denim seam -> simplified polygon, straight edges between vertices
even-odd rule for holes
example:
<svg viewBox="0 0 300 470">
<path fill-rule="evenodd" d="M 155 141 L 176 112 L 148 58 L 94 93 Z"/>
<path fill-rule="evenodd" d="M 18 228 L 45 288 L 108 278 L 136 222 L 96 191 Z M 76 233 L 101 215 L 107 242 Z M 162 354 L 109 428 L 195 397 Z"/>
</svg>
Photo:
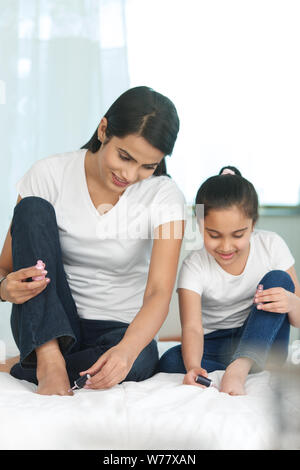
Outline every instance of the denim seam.
<svg viewBox="0 0 300 470">
<path fill-rule="evenodd" d="M 265 361 L 262 361 L 261 358 L 259 358 L 255 352 L 246 350 L 244 351 L 235 351 L 237 352 L 233 355 L 232 360 L 231 362 L 242 357 L 247 357 L 253 360 L 257 365 L 263 369 L 264 367 Z"/>
<path fill-rule="evenodd" d="M 23 354 L 23 358 L 20 358 L 20 362 L 23 363 L 26 358 L 34 352 L 36 348 L 41 346 L 46 343 L 44 342 L 41 344 L 37 344 L 35 341 L 31 350 L 25 354 Z M 73 336 L 68 333 L 61 333 L 63 334 L 59 334 L 59 336 L 55 336 L 51 339 L 59 339 L 60 337 L 67 336 L 73 338 L 76 342 L 76 338 L 73 334 Z M 29 363 L 35 365 L 35 363 L 31 362 Z M 74 343 L 71 344 L 71 345 L 72 346 Z M 70 349 L 70 347 L 67 348 Z M 64 353 L 65 355 L 65 352 Z"/>
</svg>

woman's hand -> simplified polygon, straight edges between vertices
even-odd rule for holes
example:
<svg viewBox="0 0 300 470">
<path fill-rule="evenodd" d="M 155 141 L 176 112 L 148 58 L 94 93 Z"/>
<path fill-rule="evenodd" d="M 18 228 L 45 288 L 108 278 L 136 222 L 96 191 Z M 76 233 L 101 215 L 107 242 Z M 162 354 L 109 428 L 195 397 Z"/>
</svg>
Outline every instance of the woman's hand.
<svg viewBox="0 0 300 470">
<path fill-rule="evenodd" d="M 47 278 L 39 281 L 24 282 L 29 278 L 36 276 L 40 276 L 47 273 L 47 271 L 42 271 L 34 267 L 29 267 L 18 270 L 7 275 L 6 279 L 2 280 L 0 294 L 2 299 L 12 303 L 18 304 L 22 304 L 41 293 L 47 286 L 51 279 Z"/>
<path fill-rule="evenodd" d="M 288 291 L 283 288 L 279 287 L 275 287 L 264 290 L 260 294 L 256 293 L 253 301 L 257 304 L 257 309 L 271 312 L 284 314 L 288 313 L 293 309 L 295 296 L 292 292 Z"/>
<path fill-rule="evenodd" d="M 208 388 L 204 386 L 200 384 L 199 384 L 195 381 L 197 376 L 197 375 L 201 375 L 205 377 L 208 377 L 207 371 L 204 369 L 200 367 L 198 368 L 194 368 L 189 370 L 184 377 L 183 382 L 183 384 L 192 385 L 198 386 L 202 388 Z"/>
<path fill-rule="evenodd" d="M 131 369 L 135 359 L 128 354 L 128 350 L 118 344 L 107 351 L 87 370 L 80 372 L 80 375 L 90 374 L 92 376 L 86 383 L 84 388 L 93 389 L 108 389 L 121 382 L 125 379 Z"/>
</svg>

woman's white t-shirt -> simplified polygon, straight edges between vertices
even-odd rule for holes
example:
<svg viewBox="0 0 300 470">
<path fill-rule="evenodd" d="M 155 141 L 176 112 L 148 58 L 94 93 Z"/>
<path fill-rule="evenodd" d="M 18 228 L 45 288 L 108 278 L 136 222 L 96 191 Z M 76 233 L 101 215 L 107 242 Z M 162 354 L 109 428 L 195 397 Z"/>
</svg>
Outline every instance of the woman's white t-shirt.
<svg viewBox="0 0 300 470">
<path fill-rule="evenodd" d="M 273 232 L 255 229 L 251 236 L 249 256 L 244 271 L 239 275 L 233 275 L 225 271 L 217 262 L 214 257 L 207 252 L 205 248 L 191 252 L 184 260 L 178 277 L 177 288 L 183 288 L 197 292 L 201 296 L 202 314 L 202 323 L 205 334 L 220 329 L 234 328 L 242 326 L 246 319 L 253 304 L 253 299 L 258 284 L 264 275 L 271 270 L 286 270 L 293 266 L 295 261 L 287 245 L 279 235 Z"/>
<path fill-rule="evenodd" d="M 143 305 L 143 298 L 147 280 L 152 247 L 154 230 L 157 226 L 175 220 L 185 220 L 185 198 L 174 181 L 166 176 L 153 176 L 127 187 L 117 203 L 106 213 L 101 215 L 92 202 L 88 189 L 84 167 L 86 148 L 76 151 L 54 155 L 35 162 L 31 168 L 16 184 L 17 189 L 22 198 L 29 196 L 37 196 L 45 199 L 51 203 L 55 209 L 65 272 L 80 317 L 87 319 L 112 320 L 130 323 Z"/>
</svg>

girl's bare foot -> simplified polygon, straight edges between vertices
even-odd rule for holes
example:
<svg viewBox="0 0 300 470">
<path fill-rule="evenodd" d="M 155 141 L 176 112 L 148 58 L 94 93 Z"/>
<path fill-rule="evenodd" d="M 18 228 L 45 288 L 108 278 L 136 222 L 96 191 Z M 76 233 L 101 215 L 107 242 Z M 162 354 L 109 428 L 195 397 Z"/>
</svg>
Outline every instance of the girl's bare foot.
<svg viewBox="0 0 300 470">
<path fill-rule="evenodd" d="M 43 395 L 73 395 L 73 391 L 69 391 L 71 387 L 65 365 L 65 361 L 60 351 L 57 340 L 52 340 L 36 349 L 37 359 L 37 376 L 38 384 L 37 393 Z"/>
<path fill-rule="evenodd" d="M 20 356 L 14 356 L 16 357 L 12 357 L 6 358 L 6 359 L 4 364 L 0 363 L 0 372 L 5 372 L 10 373 L 11 368 L 17 363 L 20 361 Z"/>
<path fill-rule="evenodd" d="M 244 385 L 248 374 L 254 362 L 249 358 L 245 357 L 241 357 L 232 362 L 227 368 L 223 376 L 221 383 L 220 392 L 224 392 L 233 395 L 244 395 L 246 394 Z"/>
</svg>

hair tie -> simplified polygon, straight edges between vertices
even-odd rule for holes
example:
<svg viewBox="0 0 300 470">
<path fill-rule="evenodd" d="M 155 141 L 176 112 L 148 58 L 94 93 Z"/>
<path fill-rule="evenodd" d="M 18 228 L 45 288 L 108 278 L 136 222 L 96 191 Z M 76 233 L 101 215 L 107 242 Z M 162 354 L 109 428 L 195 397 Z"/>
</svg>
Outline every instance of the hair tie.
<svg viewBox="0 0 300 470">
<path fill-rule="evenodd" d="M 221 175 L 229 174 L 233 175 L 237 174 L 235 172 L 227 168 L 226 168 L 222 171 Z"/>
</svg>

